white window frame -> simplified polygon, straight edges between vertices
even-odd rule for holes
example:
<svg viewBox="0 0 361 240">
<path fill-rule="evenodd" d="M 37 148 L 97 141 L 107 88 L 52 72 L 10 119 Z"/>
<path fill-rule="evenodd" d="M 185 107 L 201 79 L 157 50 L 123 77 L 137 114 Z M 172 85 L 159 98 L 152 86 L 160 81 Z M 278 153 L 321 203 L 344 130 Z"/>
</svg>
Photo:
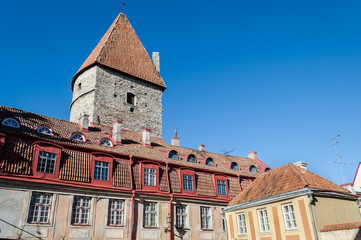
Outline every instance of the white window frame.
<svg viewBox="0 0 361 240">
<path fill-rule="evenodd" d="M 257 210 L 259 223 L 260 231 L 261 233 L 265 233 L 270 232 L 269 220 L 268 219 L 267 209 L 265 208 Z"/>
<path fill-rule="evenodd" d="M 153 202 L 146 201 L 143 205 L 143 228 L 157 228 L 158 226 L 159 207 L 159 205 L 157 202 Z M 149 210 L 148 211 L 147 206 L 154 205 L 154 209 L 156 210 Z M 154 223 L 153 225 L 151 220 L 152 218 L 152 213 L 154 216 Z"/>
<path fill-rule="evenodd" d="M 245 215 L 244 213 L 240 213 L 238 214 L 237 215 L 238 231 L 238 235 L 246 235 L 247 233 L 246 222 Z"/>
<path fill-rule="evenodd" d="M 38 172 L 50 174 L 55 174 L 56 168 L 57 154 L 49 152 L 43 151 L 39 151 L 38 159 L 36 168 L 36 172 Z M 44 165 L 43 167 L 38 164 Z M 47 171 L 50 170 L 52 171 Z"/>
<path fill-rule="evenodd" d="M 20 128 L 20 124 L 19 121 L 15 120 L 17 119 L 11 118 L 6 118 L 2 121 L 2 125 L 14 128 Z"/>
<path fill-rule="evenodd" d="M 151 168 L 147 168 L 145 167 L 143 171 L 144 173 L 144 185 L 149 186 L 157 186 L 157 169 Z"/>
<path fill-rule="evenodd" d="M 187 205 L 179 204 L 175 206 L 175 224 L 176 228 L 185 229 L 183 228 L 188 228 L 188 209 L 189 209 Z M 181 213 L 180 210 L 179 212 L 180 207 L 185 208 L 185 211 Z M 182 223 L 182 225 L 178 224 L 181 223 Z"/>
<path fill-rule="evenodd" d="M 107 226 L 114 227 L 124 227 L 125 225 L 125 207 L 126 203 L 124 199 L 109 199 L 108 206 L 107 225 Z M 121 202 L 122 204 L 121 208 L 112 208 L 114 207 L 110 204 L 113 202 Z M 117 223 L 117 217 L 119 217 L 121 218 L 121 222 L 119 223 Z"/>
<path fill-rule="evenodd" d="M 46 135 L 53 136 L 54 134 L 52 129 L 48 126 L 42 125 L 43 126 L 39 126 L 37 130 L 38 133 Z"/>
<path fill-rule="evenodd" d="M 111 140 L 107 138 L 104 138 L 100 140 L 99 145 L 109 147 L 113 147 L 113 144 Z"/>
<path fill-rule="evenodd" d="M 226 184 L 227 184 L 225 180 L 218 179 L 217 181 L 216 179 L 217 183 L 217 191 L 218 195 L 228 196 L 227 195 L 227 188 Z"/>
<path fill-rule="evenodd" d="M 193 192 L 194 190 L 194 179 L 193 175 L 191 175 L 183 174 L 183 190 L 185 191 L 189 191 Z"/>
<path fill-rule="evenodd" d="M 28 215 L 27 222 L 31 224 L 50 224 L 52 211 L 53 201 L 54 195 L 50 193 L 38 192 L 32 192 L 30 196 L 30 202 L 28 211 Z M 49 202 L 44 202 L 44 196 L 46 195 L 50 195 L 50 199 Z M 39 203 L 36 203 L 36 199 L 34 197 L 35 195 L 39 195 Z M 43 216 L 46 220 L 40 221 Z"/>
<path fill-rule="evenodd" d="M 94 180 L 105 181 L 109 181 L 109 179 L 110 163 L 108 162 L 98 161 L 94 161 Z M 106 179 L 102 179 L 103 175 L 103 174 L 106 170 Z M 97 166 L 97 163 L 99 163 L 101 164 Z M 99 173 L 96 174 L 97 170 Z"/>
<path fill-rule="evenodd" d="M 77 141 L 82 142 L 86 142 L 85 136 L 83 134 L 79 133 L 74 133 L 71 135 L 71 139 Z"/>
<path fill-rule="evenodd" d="M 211 207 L 207 207 L 201 206 L 200 209 L 200 213 L 201 229 L 204 230 L 208 230 L 213 229 L 212 226 L 212 220 Z M 202 210 L 206 210 L 207 209 L 206 215 L 205 212 Z"/>
<path fill-rule="evenodd" d="M 286 230 L 298 230 L 297 225 L 294 211 L 293 204 L 291 203 L 286 204 L 282 205 L 282 207 L 284 219 Z M 289 222 L 289 226 L 288 224 L 287 222 Z M 287 211 L 288 209 L 288 213 Z"/>
<path fill-rule="evenodd" d="M 75 196 L 74 195 L 73 200 L 71 215 L 71 222 L 70 220 L 71 225 L 75 226 L 79 226 L 90 225 L 91 216 L 91 212 L 92 198 L 87 196 Z M 82 214 L 86 214 L 86 222 L 82 223 Z M 81 203 L 81 206 L 75 206 L 76 200 L 77 199 L 79 199 Z M 88 206 L 83 206 L 84 202 L 84 199 L 89 199 Z M 78 218 L 76 214 L 79 209 L 79 216 Z"/>
</svg>

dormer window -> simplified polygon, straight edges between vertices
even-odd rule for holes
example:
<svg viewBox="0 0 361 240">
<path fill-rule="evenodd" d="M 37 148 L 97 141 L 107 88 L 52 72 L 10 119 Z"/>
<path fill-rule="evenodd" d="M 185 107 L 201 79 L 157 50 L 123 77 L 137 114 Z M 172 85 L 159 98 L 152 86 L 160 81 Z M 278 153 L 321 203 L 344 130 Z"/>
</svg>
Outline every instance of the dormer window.
<svg viewBox="0 0 361 240">
<path fill-rule="evenodd" d="M 40 126 L 39 128 L 38 126 L 37 132 L 43 134 L 53 136 L 53 134 L 54 136 L 53 131 L 50 127 L 46 126 Z"/>
<path fill-rule="evenodd" d="M 2 121 L 2 125 L 15 128 L 20 128 L 20 124 L 19 123 L 16 119 L 12 118 L 7 118 Z"/>
<path fill-rule="evenodd" d="M 258 173 L 258 171 L 256 167 L 252 165 L 251 167 L 250 165 L 250 170 L 249 171 L 254 173 Z"/>
<path fill-rule="evenodd" d="M 84 136 L 85 135 L 83 135 L 79 133 L 74 133 L 71 135 L 71 139 L 76 141 L 85 142 L 86 140 Z"/>
<path fill-rule="evenodd" d="M 270 170 L 270 168 L 265 168 L 265 172 L 271 171 Z"/>
<path fill-rule="evenodd" d="M 129 93 L 128 91 L 127 96 L 127 103 L 129 104 L 136 105 L 136 98 L 134 94 L 133 93 Z"/>
<path fill-rule="evenodd" d="M 195 155 L 191 154 L 190 154 L 187 159 L 188 162 L 197 163 L 197 159 Z"/>
<path fill-rule="evenodd" d="M 104 138 L 100 140 L 99 145 L 110 147 L 113 147 L 113 143 L 108 139 L 106 138 Z"/>
<path fill-rule="evenodd" d="M 214 160 L 211 158 L 207 158 L 206 161 L 206 165 L 211 166 L 215 166 Z"/>
<path fill-rule="evenodd" d="M 232 162 L 230 167 L 233 171 L 234 170 L 238 171 L 239 170 L 238 165 L 237 163 L 233 162 Z"/>
<path fill-rule="evenodd" d="M 169 152 L 168 157 L 169 158 L 175 160 L 179 160 L 178 153 L 175 151 L 173 150 Z"/>
</svg>

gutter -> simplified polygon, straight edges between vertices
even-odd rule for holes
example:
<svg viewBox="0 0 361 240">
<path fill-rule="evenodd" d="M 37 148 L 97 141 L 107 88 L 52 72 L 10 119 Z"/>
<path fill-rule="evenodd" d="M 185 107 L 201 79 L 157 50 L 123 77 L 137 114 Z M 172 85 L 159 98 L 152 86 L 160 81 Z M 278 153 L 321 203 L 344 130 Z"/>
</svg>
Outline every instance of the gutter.
<svg viewBox="0 0 361 240">
<path fill-rule="evenodd" d="M 131 199 L 131 210 L 130 215 L 131 213 L 130 220 L 130 236 L 129 234 L 130 238 L 128 239 L 133 240 L 133 223 L 134 207 L 134 201 L 135 191 L 131 191 L 133 192 Z"/>
<path fill-rule="evenodd" d="M 313 227 L 315 238 L 315 240 L 318 240 L 318 237 L 317 230 L 314 217 L 312 207 L 311 203 L 312 204 L 314 199 L 313 196 L 313 192 L 311 191 L 307 194 L 310 200 L 308 203 L 311 219 Z"/>
</svg>

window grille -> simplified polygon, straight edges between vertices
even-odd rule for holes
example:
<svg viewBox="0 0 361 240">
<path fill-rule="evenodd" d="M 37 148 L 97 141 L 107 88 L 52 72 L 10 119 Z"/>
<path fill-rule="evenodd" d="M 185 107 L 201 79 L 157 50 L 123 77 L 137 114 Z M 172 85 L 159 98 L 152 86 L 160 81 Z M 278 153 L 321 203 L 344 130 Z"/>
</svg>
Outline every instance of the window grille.
<svg viewBox="0 0 361 240">
<path fill-rule="evenodd" d="M 217 184 L 218 194 L 221 195 L 227 195 L 226 184 L 227 183 L 223 180 L 217 180 Z"/>
<path fill-rule="evenodd" d="M 185 228 L 187 226 L 186 223 L 187 211 L 187 207 L 184 205 L 177 205 L 176 208 L 176 227 L 179 228 Z"/>
<path fill-rule="evenodd" d="M 2 121 L 2 125 L 15 128 L 20 128 L 20 125 L 18 121 L 12 118 L 7 118 Z"/>
<path fill-rule="evenodd" d="M 122 200 L 109 200 L 108 215 L 108 225 L 111 226 L 123 226 L 124 224 L 124 201 Z"/>
<path fill-rule="evenodd" d="M 56 157 L 57 155 L 52 153 L 41 151 L 40 150 L 38 158 L 37 169 L 36 171 L 39 172 L 54 174 L 55 172 L 56 161 Z"/>
<path fill-rule="evenodd" d="M 28 221 L 30 223 L 48 223 L 51 210 L 51 208 L 52 194 L 44 193 L 35 193 L 35 191 L 32 195 L 31 200 L 29 212 Z"/>
<path fill-rule="evenodd" d="M 191 191 L 195 190 L 193 188 L 193 176 L 191 175 L 183 175 L 183 189 L 186 191 Z"/>
<path fill-rule="evenodd" d="M 72 216 L 71 223 L 74 225 L 88 225 L 89 223 L 90 203 L 90 198 L 88 197 L 83 197 L 75 196 L 74 199 L 72 212 Z"/>
<path fill-rule="evenodd" d="M 109 164 L 110 163 L 106 162 L 95 161 L 94 174 L 94 178 L 95 180 L 99 180 L 108 181 L 109 179 Z"/>
<path fill-rule="evenodd" d="M 290 202 L 290 204 L 286 204 L 282 206 L 283 208 L 284 217 L 286 226 L 287 231 L 288 230 L 292 230 L 297 229 L 297 226 L 294 211 L 293 206 Z"/>
<path fill-rule="evenodd" d="M 144 168 L 144 185 L 151 186 L 156 186 L 156 169 L 146 168 Z"/>
<path fill-rule="evenodd" d="M 153 202 L 146 202 L 144 205 L 144 217 L 143 221 L 144 223 L 144 227 L 156 227 L 157 225 L 157 219 L 156 221 L 157 215 L 157 204 Z"/>
<path fill-rule="evenodd" d="M 200 208 L 201 212 L 201 228 L 204 229 L 211 229 L 211 221 L 210 208 L 208 207 L 202 207 Z"/>
</svg>

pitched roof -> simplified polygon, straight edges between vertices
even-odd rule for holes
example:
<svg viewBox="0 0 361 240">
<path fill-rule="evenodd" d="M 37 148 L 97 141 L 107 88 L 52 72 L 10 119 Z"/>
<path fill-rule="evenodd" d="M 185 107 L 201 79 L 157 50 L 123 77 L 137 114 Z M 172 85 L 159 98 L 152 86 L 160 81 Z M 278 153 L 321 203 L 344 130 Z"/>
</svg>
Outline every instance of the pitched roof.
<svg viewBox="0 0 361 240">
<path fill-rule="evenodd" d="M 74 82 L 80 73 L 97 63 L 116 70 L 123 72 L 159 86 L 165 89 L 166 86 L 158 71 L 156 69 L 152 61 L 126 16 L 122 13 L 120 13 L 97 45 L 74 76 L 71 83 L 71 89 L 73 89 Z"/>
<path fill-rule="evenodd" d="M 324 190 L 329 191 L 345 193 L 349 193 L 349 191 L 326 179 L 318 175 L 294 165 L 294 164 L 289 163 L 282 166 L 264 173 L 255 180 L 247 189 L 243 191 L 230 202 L 229 206 L 252 201 L 278 195 L 285 193 L 294 191 L 308 187 L 309 188 Z"/>
<path fill-rule="evenodd" d="M 344 223 L 340 224 L 326 225 L 321 228 L 320 232 L 338 231 L 343 230 L 358 229 L 356 228 L 361 229 L 361 222 L 355 222 L 351 223 Z"/>
<path fill-rule="evenodd" d="M 11 133 L 46 141 L 50 141 L 55 143 L 90 149 L 95 152 L 99 152 L 104 151 L 113 154 L 131 155 L 137 157 L 156 160 L 160 162 L 166 162 L 178 165 L 211 171 L 215 171 L 256 178 L 260 173 L 248 172 L 249 166 L 253 165 L 261 171 L 265 169 L 252 159 L 248 158 L 232 156 L 208 152 L 182 147 L 178 147 L 167 144 L 163 139 L 155 137 L 151 137 L 151 147 L 144 146 L 142 143 L 142 137 L 141 133 L 134 132 L 127 130 L 122 130 L 122 145 L 116 145 L 113 147 L 102 146 L 97 143 L 103 138 L 111 138 L 112 127 L 93 123 L 93 127 L 89 127 L 89 131 L 82 131 L 76 122 L 75 123 L 20 110 L 0 105 L 0 120 L 9 117 L 16 118 L 20 123 L 21 127 L 18 129 L 5 126 L 0 124 L 0 132 Z M 35 132 L 35 128 L 42 125 L 49 125 L 54 131 L 54 136 L 50 136 Z M 81 132 L 86 138 L 86 142 L 75 141 L 70 139 L 71 134 L 75 132 Z M 174 160 L 168 158 L 168 153 L 172 150 L 176 150 L 183 160 Z M 199 160 L 203 160 L 203 163 L 195 163 L 187 162 L 186 158 L 190 154 L 194 154 Z M 216 162 L 216 167 L 208 166 L 204 164 L 204 159 L 211 158 Z M 240 167 L 240 171 L 232 170 L 228 167 L 232 162 L 236 162 Z M 23 158 L 24 165 L 26 169 L 28 166 L 26 157 Z M 29 171 L 25 169 L 20 171 Z"/>
</svg>

